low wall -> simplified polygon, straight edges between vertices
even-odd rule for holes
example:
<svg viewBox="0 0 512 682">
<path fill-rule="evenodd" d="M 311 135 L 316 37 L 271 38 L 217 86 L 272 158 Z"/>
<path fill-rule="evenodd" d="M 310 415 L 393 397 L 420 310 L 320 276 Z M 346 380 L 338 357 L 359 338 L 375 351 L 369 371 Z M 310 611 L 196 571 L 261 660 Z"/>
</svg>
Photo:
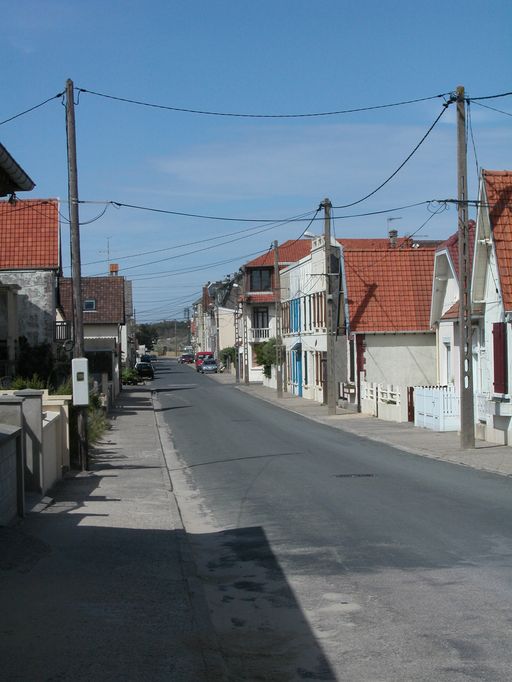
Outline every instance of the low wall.
<svg viewBox="0 0 512 682">
<path fill-rule="evenodd" d="M 23 472 L 21 446 L 21 428 L 4 424 L 0 424 L 0 526 L 6 525 L 13 521 L 18 515 L 23 515 Z"/>
</svg>

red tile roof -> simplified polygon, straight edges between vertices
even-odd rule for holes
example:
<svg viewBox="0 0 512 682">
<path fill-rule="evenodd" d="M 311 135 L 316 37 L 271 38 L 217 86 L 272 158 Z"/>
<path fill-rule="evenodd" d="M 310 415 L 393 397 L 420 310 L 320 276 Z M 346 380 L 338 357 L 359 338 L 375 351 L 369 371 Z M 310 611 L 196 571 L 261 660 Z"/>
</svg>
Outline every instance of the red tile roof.
<svg viewBox="0 0 512 682">
<path fill-rule="evenodd" d="M 59 224 L 58 199 L 30 199 L 28 200 L 19 200 L 14 204 L 4 201 L 0 202 L 0 269 L 4 270 L 27 269 L 56 269 L 60 268 L 59 247 Z"/>
<path fill-rule="evenodd" d="M 408 249 L 389 249 L 384 255 L 381 249 L 346 250 L 345 255 L 346 277 L 351 331 L 370 332 L 429 331 L 432 282 L 435 248 Z"/>
<path fill-rule="evenodd" d="M 455 271 L 456 276 L 458 280 L 459 274 L 458 238 L 458 232 L 454 232 L 448 239 L 441 243 L 439 245 L 436 250 L 441 251 L 446 249 L 449 252 Z M 476 224 L 474 220 L 468 220 L 470 257 L 470 268 L 472 266 L 476 228 Z"/>
<path fill-rule="evenodd" d="M 484 170 L 482 172 L 485 185 L 486 196 L 489 206 L 488 210 L 496 252 L 498 268 L 505 311 L 512 311 L 512 171 L 492 171 Z"/>
<path fill-rule="evenodd" d="M 336 241 L 342 245 L 345 250 L 352 249 L 387 249 L 400 247 L 404 248 L 412 246 L 413 241 L 408 237 L 398 237 L 396 243 L 396 247 L 391 247 L 389 238 L 338 238 Z"/>
<path fill-rule="evenodd" d="M 283 243 L 278 246 L 278 252 L 279 264 L 283 265 L 296 262 L 309 254 L 311 250 L 311 239 L 300 239 L 298 240 L 289 240 Z M 274 264 L 274 253 L 272 248 L 268 252 L 246 263 L 244 267 L 272 267 Z"/>
<path fill-rule="evenodd" d="M 84 325 L 89 324 L 125 324 L 124 276 L 106 276 L 104 277 L 82 277 L 82 301 L 92 299 L 96 300 L 96 310 L 92 312 L 84 311 L 83 316 Z M 59 297 L 65 320 L 73 321 L 72 296 L 72 278 L 59 278 Z"/>
</svg>

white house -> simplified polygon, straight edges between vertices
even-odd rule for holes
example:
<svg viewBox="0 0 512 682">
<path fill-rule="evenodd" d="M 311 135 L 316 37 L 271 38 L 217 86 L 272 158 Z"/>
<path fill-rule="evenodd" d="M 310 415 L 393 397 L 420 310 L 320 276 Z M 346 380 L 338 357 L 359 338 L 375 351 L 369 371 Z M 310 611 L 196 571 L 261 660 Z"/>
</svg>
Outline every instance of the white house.
<svg viewBox="0 0 512 682">
<path fill-rule="evenodd" d="M 508 445 L 512 439 L 512 388 L 511 383 L 512 335 L 510 324 L 512 320 L 512 171 L 493 171 L 483 170 L 480 185 L 480 201 L 476 228 L 475 247 L 472 281 L 472 306 L 481 306 L 483 314 L 478 337 L 481 346 L 475 391 L 475 410 L 480 429 L 480 436 L 491 442 Z"/>
</svg>

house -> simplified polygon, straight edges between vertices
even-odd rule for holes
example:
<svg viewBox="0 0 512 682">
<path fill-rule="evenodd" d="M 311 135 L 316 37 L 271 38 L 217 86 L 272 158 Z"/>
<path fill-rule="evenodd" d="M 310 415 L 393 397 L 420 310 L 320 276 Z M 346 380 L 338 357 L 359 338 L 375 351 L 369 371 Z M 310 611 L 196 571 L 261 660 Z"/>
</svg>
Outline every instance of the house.
<svg viewBox="0 0 512 682">
<path fill-rule="evenodd" d="M 120 377 L 121 373 L 123 328 L 126 324 L 125 303 L 125 277 L 112 275 L 100 277 L 83 277 L 81 283 L 82 302 L 83 308 L 84 348 L 85 355 L 89 360 L 89 374 L 102 388 L 103 393 L 107 393 L 105 382 L 108 382 L 109 395 L 113 400 L 119 394 L 121 387 Z M 72 278 L 59 278 L 60 307 L 64 321 L 73 322 L 72 294 Z"/>
<path fill-rule="evenodd" d="M 274 271 L 274 250 L 268 252 L 245 264 L 243 269 L 241 301 L 242 307 L 241 319 L 239 319 L 239 364 L 241 378 L 250 382 L 260 382 L 264 380 L 263 367 L 259 364 L 256 350 L 256 346 L 267 341 L 276 335 L 276 318 Z M 311 239 L 289 240 L 278 246 L 278 266 L 280 271 L 310 253 L 311 247 Z"/>
<path fill-rule="evenodd" d="M 457 231 L 437 247 L 434 258 L 434 266 L 432 286 L 432 299 L 430 319 L 431 326 L 436 332 L 436 351 L 438 372 L 436 383 L 445 386 L 453 386 L 457 395 L 459 391 L 460 379 L 459 365 L 460 361 L 459 318 L 459 274 L 458 245 L 459 235 Z M 477 381 L 475 388 L 479 391 L 480 387 L 477 357 L 480 352 L 478 332 L 478 320 L 481 315 L 481 305 L 472 305 L 472 311 L 473 323 L 475 331 L 473 335 L 474 377 Z M 468 223 L 470 263 L 473 259 L 476 223 L 470 220 Z"/>
<path fill-rule="evenodd" d="M 393 230 L 389 239 L 340 239 L 332 243 L 339 248 L 340 296 L 335 305 L 337 319 L 335 359 L 339 396 L 347 407 L 365 409 L 363 389 L 368 383 L 408 386 L 434 382 L 436 377 L 435 335 L 430 326 L 431 291 L 435 244 L 415 242 L 408 238 L 399 238 Z M 283 307 L 283 339 L 287 352 L 287 385 L 291 392 L 324 403 L 324 386 L 326 342 L 324 252 L 323 237 L 312 241 L 310 254 L 282 271 Z"/>
<path fill-rule="evenodd" d="M 61 271 L 59 219 L 59 202 L 55 199 L 30 199 L 0 202 L 0 281 L 3 288 L 0 297 L 0 305 L 4 313 L 1 317 L 2 333 L 0 341 L 4 374 L 13 374 L 18 338 L 23 336 L 31 346 L 54 343 L 56 318 L 57 282 Z M 13 308 L 15 299 L 17 311 L 17 331 L 15 327 Z M 7 309 L 11 310 L 10 318 L 5 317 Z"/>
<path fill-rule="evenodd" d="M 482 170 L 479 195 L 479 206 L 477 219 L 472 279 L 472 308 L 480 306 L 482 311 L 480 326 L 476 329 L 479 351 L 474 361 L 475 416 L 477 423 L 477 435 L 492 443 L 509 444 L 512 439 L 512 387 L 511 383 L 512 335 L 511 329 L 512 315 L 512 171 L 500 171 Z"/>
</svg>

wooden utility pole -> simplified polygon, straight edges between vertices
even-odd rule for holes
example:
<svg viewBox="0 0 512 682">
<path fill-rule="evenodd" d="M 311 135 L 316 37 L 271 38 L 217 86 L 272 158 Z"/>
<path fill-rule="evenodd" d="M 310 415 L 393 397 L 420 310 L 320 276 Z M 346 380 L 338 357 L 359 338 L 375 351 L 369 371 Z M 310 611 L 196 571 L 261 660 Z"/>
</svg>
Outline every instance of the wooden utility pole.
<svg viewBox="0 0 512 682">
<path fill-rule="evenodd" d="M 457 164 L 458 186 L 458 251 L 459 273 L 459 315 L 460 383 L 460 444 L 463 449 L 475 448 L 472 342 L 471 305 L 471 275 L 470 246 L 468 218 L 467 173 L 467 156 L 465 102 L 465 87 L 459 86 L 456 91 L 457 113 Z"/>
<path fill-rule="evenodd" d="M 325 259 L 325 288 L 326 310 L 326 369 L 327 391 L 327 400 L 328 414 L 332 415 L 336 414 L 337 397 L 336 380 L 335 353 L 335 333 L 334 326 L 332 281 L 331 262 L 331 255 L 332 251 L 331 244 L 331 211 L 332 205 L 329 199 L 325 198 L 321 205 L 324 210 L 324 237 Z"/>
<path fill-rule="evenodd" d="M 178 355 L 178 345 L 177 326 L 177 321 L 175 318 L 174 322 L 174 326 L 175 342 L 175 356 L 177 359 Z"/>
<path fill-rule="evenodd" d="M 278 243 L 276 239 L 273 243 L 274 253 L 274 292 L 275 308 L 276 330 L 276 340 L 275 351 L 276 369 L 277 397 L 282 399 L 283 393 L 282 358 L 282 317 L 281 290 L 279 266 L 279 258 Z"/>
<path fill-rule="evenodd" d="M 78 199 L 78 186 L 74 100 L 74 86 L 72 80 L 68 79 L 66 83 L 66 124 L 68 168 L 68 188 L 71 252 L 74 337 L 73 358 L 84 358 L 84 338 L 81 278 L 80 239 Z M 86 470 L 88 466 L 87 406 L 77 406 L 77 424 L 79 465 L 82 470 Z"/>
</svg>

